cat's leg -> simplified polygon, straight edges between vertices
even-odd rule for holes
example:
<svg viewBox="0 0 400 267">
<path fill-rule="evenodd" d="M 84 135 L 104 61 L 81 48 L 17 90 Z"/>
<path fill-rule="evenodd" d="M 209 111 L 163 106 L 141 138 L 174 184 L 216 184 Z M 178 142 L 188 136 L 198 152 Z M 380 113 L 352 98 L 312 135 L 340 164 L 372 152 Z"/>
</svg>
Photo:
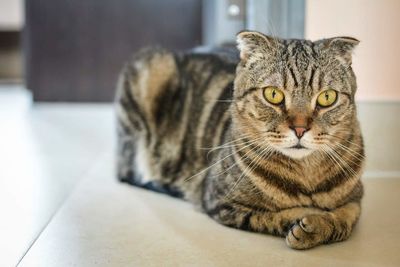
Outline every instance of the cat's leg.
<svg viewBox="0 0 400 267">
<path fill-rule="evenodd" d="M 235 204 L 228 204 L 218 205 L 215 209 L 206 211 L 210 216 L 219 222 L 228 226 L 245 230 L 272 234 L 282 236 L 286 236 L 286 241 L 289 246 L 296 249 L 307 249 L 323 243 L 338 242 L 346 239 L 350 236 L 352 229 L 360 214 L 360 204 L 356 202 L 351 202 L 335 210 L 328 212 L 313 208 L 306 208 L 300 207 L 281 210 L 276 212 L 268 211 L 258 211 L 250 208 Z"/>
<path fill-rule="evenodd" d="M 359 202 L 350 202 L 332 211 L 321 213 L 323 214 L 310 214 L 305 216 L 297 223 L 292 227 L 286 237 L 286 241 L 289 246 L 296 249 L 305 249 L 313 247 L 319 244 L 335 242 L 346 240 L 350 235 L 355 224 L 360 216 L 361 208 Z"/>
<path fill-rule="evenodd" d="M 206 210 L 207 214 L 220 223 L 228 226 L 244 230 L 258 232 L 267 233 L 284 237 L 292 227 L 303 218 L 309 215 L 318 214 L 323 214 L 323 211 L 315 208 L 300 207 L 285 209 L 278 211 L 273 211 L 257 210 L 251 207 L 247 207 L 236 203 L 226 203 L 222 204 L 218 204 L 215 208 Z"/>
</svg>

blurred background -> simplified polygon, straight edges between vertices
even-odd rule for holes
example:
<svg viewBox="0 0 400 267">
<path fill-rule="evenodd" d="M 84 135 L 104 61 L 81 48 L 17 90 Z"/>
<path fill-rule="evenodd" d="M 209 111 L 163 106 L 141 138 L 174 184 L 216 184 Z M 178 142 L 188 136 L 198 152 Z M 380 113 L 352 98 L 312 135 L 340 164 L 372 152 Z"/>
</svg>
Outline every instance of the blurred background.
<svg viewBox="0 0 400 267">
<path fill-rule="evenodd" d="M 34 101 L 91 102 L 106 102 L 112 100 L 116 76 L 123 63 L 138 49 L 147 45 L 159 45 L 175 50 L 182 50 L 201 45 L 233 45 L 236 33 L 243 29 L 251 29 L 286 38 L 304 38 L 313 40 L 338 35 L 351 35 L 361 40 L 354 60 L 360 89 L 358 95 L 359 100 L 398 100 L 400 96 L 393 84 L 398 84 L 399 50 L 395 48 L 400 40 L 398 26 L 400 22 L 396 15 L 400 8 L 397 0 L 374 1 L 352 0 L 325 1 L 309 0 L 246 0 L 170 0 L 166 1 L 146 0 L 120 0 L 116 1 L 98 0 L 80 0 L 58 1 L 32 0 L 25 3 L 21 0 L 0 0 L 0 83 L 19 83 L 32 92 Z"/>
<path fill-rule="evenodd" d="M 1 266 L 14 265 L 21 260 L 57 211 L 80 181 L 88 176 L 95 165 L 101 162 L 113 168 L 114 132 L 112 101 L 118 72 L 135 51 L 146 45 L 159 45 L 178 51 L 200 46 L 235 46 L 235 34 L 243 29 L 256 30 L 284 38 L 304 38 L 313 40 L 341 35 L 352 36 L 362 40 L 354 55 L 354 68 L 358 78 L 358 111 L 365 138 L 367 157 L 365 178 L 400 177 L 400 142 L 398 138 L 400 106 L 400 15 L 400 1 L 394 0 L 205 0 L 27 0 L 0 0 L 0 209 L 4 218 L 0 221 L 0 250 L 5 256 L 0 257 Z"/>
</svg>

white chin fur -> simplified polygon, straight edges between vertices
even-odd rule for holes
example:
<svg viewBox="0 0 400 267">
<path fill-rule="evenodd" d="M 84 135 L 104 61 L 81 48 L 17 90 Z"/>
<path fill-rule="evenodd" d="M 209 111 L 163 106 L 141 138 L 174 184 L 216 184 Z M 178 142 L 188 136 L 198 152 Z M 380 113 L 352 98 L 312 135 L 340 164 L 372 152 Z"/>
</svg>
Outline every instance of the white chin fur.
<svg viewBox="0 0 400 267">
<path fill-rule="evenodd" d="M 296 159 L 301 159 L 309 155 L 314 151 L 310 149 L 300 149 L 290 148 L 286 148 L 284 149 L 279 149 L 280 152 L 289 157 Z"/>
</svg>

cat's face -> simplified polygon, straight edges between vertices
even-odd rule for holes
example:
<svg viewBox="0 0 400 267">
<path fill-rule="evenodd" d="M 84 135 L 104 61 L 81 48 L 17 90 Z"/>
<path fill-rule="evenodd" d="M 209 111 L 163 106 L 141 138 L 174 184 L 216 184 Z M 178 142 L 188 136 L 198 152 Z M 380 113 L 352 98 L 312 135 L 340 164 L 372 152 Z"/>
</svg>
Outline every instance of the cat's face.
<svg viewBox="0 0 400 267">
<path fill-rule="evenodd" d="M 355 76 L 351 68 L 351 51 L 358 42 L 355 38 L 341 37 L 312 42 L 301 40 L 279 40 L 271 38 L 256 32 L 243 32 L 238 35 L 239 48 L 241 52 L 241 61 L 238 67 L 235 82 L 233 112 L 236 129 L 239 136 L 246 136 L 250 139 L 254 140 L 259 147 L 269 147 L 293 158 L 303 158 L 317 151 L 334 150 L 341 139 L 348 137 L 351 127 L 356 127 L 357 122 L 354 101 L 356 86 Z"/>
</svg>

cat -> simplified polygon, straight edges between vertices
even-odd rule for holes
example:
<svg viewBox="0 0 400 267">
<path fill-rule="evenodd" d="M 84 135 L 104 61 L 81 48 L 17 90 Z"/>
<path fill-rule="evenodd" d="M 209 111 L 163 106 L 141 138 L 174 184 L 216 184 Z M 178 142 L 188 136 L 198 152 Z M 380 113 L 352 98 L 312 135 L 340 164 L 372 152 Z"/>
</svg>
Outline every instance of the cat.
<svg viewBox="0 0 400 267">
<path fill-rule="evenodd" d="M 351 66 L 352 52 L 360 41 L 350 37 L 338 37 L 314 41 L 276 38 L 253 31 L 242 31 L 237 35 L 238 53 L 200 52 L 173 53 L 162 48 L 142 50 L 124 68 L 118 82 L 115 105 L 117 114 L 118 140 L 117 172 L 121 181 L 188 200 L 198 206 L 214 220 L 229 227 L 285 237 L 288 246 L 295 249 L 307 249 L 318 245 L 347 240 L 360 216 L 363 187 L 360 179 L 364 163 L 363 141 L 355 106 L 356 78 Z"/>
</svg>

